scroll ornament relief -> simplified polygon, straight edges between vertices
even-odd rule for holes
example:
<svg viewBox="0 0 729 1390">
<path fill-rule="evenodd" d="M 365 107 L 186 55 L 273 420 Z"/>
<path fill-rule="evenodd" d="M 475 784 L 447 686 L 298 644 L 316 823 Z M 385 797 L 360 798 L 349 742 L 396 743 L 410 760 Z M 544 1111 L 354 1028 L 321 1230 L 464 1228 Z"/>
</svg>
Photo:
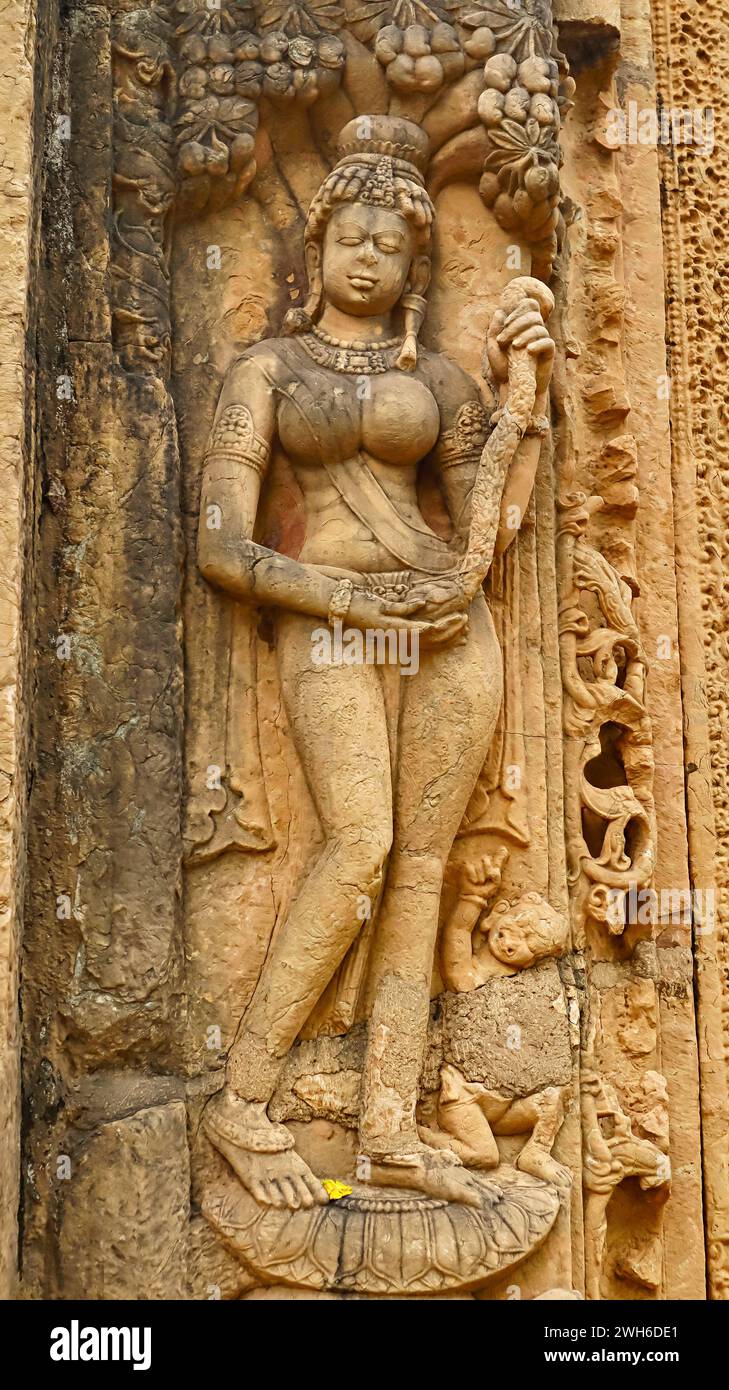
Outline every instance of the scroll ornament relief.
<svg viewBox="0 0 729 1390">
<path fill-rule="evenodd" d="M 568 852 L 573 894 L 575 945 L 585 945 L 587 925 L 617 937 L 626 929 L 625 898 L 630 889 L 643 890 L 651 881 L 654 869 L 655 818 L 653 794 L 654 766 L 651 725 L 645 702 L 646 658 L 632 611 L 632 590 L 605 558 L 585 540 L 591 514 L 601 509 L 604 499 L 566 490 L 559 501 L 561 516 L 559 543 L 560 600 L 560 639 L 565 697 L 564 721 L 571 787 L 579 792 L 579 804 L 568 828 Z"/>
</svg>

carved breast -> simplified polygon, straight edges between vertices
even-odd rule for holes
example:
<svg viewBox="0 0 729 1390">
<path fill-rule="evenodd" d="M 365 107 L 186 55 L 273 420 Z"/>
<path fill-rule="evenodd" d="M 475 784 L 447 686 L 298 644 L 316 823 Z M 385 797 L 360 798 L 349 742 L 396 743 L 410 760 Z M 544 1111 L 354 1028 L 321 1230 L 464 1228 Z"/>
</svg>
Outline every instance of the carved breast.
<svg viewBox="0 0 729 1390">
<path fill-rule="evenodd" d="M 383 462 L 397 464 L 417 462 L 427 454 L 436 442 L 440 427 L 439 410 L 432 392 L 420 381 L 399 371 L 393 371 L 372 379 L 372 393 L 362 403 L 362 446 L 374 457 Z"/>
<path fill-rule="evenodd" d="M 435 444 L 440 430 L 439 410 L 432 392 L 418 379 L 397 371 L 362 378 L 320 369 L 316 374 L 316 397 L 306 379 L 306 391 L 301 391 L 302 381 L 292 382 L 282 395 L 278 418 L 278 429 L 282 446 L 295 464 L 320 464 L 323 458 L 331 462 L 348 459 L 362 449 L 379 461 L 395 465 L 405 465 L 419 462 Z M 362 394 L 362 380 L 367 382 L 368 394 Z"/>
</svg>

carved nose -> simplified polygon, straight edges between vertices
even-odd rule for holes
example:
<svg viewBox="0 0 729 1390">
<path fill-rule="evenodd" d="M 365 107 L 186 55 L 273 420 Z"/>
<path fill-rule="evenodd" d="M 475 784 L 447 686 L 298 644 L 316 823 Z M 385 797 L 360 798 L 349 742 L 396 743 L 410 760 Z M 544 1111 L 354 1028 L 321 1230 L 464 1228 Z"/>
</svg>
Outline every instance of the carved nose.
<svg viewBox="0 0 729 1390">
<path fill-rule="evenodd" d="M 359 260 L 368 265 L 372 265 L 376 263 L 377 257 L 375 250 L 372 243 L 366 243 L 362 245 L 358 258 Z"/>
</svg>

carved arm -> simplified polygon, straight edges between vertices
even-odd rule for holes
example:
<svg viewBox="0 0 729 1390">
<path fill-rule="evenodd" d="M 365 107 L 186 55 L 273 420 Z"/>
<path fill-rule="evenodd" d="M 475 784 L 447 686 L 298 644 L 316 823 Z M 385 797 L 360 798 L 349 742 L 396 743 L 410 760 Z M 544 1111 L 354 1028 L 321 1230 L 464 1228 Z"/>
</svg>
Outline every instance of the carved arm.
<svg viewBox="0 0 729 1390">
<path fill-rule="evenodd" d="M 496 426 L 482 451 L 472 492 L 470 529 L 466 553 L 461 564 L 467 595 L 471 597 L 477 592 L 489 571 L 497 545 L 502 552 L 513 538 L 530 497 L 540 451 L 540 434 L 546 430 L 547 393 L 554 346 L 542 322 L 555 303 L 547 287 L 528 277 L 518 277 L 507 286 L 489 335 L 488 358 L 497 380 L 506 383 L 506 399 L 497 415 Z"/>
<path fill-rule="evenodd" d="M 242 358 L 232 366 L 225 380 L 207 450 L 202 484 L 198 540 L 198 565 L 206 581 L 248 602 L 279 607 L 328 620 L 335 611 L 357 627 L 377 626 L 384 618 L 384 604 L 351 585 L 344 592 L 340 581 L 312 565 L 304 564 L 252 541 L 262 482 L 268 465 L 275 428 L 275 397 L 269 381 L 254 358 Z M 413 627 L 406 619 L 387 614 L 389 626 Z"/>
</svg>

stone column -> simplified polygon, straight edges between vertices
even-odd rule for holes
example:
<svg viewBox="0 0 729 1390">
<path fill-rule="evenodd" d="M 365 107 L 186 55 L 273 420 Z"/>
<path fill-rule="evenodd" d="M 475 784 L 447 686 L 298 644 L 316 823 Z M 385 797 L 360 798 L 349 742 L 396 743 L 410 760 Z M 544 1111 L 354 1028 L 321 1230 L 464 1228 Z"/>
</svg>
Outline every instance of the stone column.
<svg viewBox="0 0 729 1390">
<path fill-rule="evenodd" d="M 0 474 L 3 503 L 0 513 L 0 902 L 0 1298 L 12 1297 L 16 1279 L 20 1158 L 19 1098 L 20 1092 L 20 1032 L 18 1006 L 20 932 L 23 899 L 29 693 L 28 680 L 30 559 L 29 547 L 33 510 L 32 464 L 34 427 L 33 303 L 31 294 L 36 202 L 36 121 L 34 71 L 36 51 L 36 0 L 9 0 L 0 13 L 0 44 L 4 57 L 0 83 L 3 134 L 0 188 L 0 256 L 4 270 L 0 279 L 0 408 L 3 428 L 0 438 Z"/>
</svg>

